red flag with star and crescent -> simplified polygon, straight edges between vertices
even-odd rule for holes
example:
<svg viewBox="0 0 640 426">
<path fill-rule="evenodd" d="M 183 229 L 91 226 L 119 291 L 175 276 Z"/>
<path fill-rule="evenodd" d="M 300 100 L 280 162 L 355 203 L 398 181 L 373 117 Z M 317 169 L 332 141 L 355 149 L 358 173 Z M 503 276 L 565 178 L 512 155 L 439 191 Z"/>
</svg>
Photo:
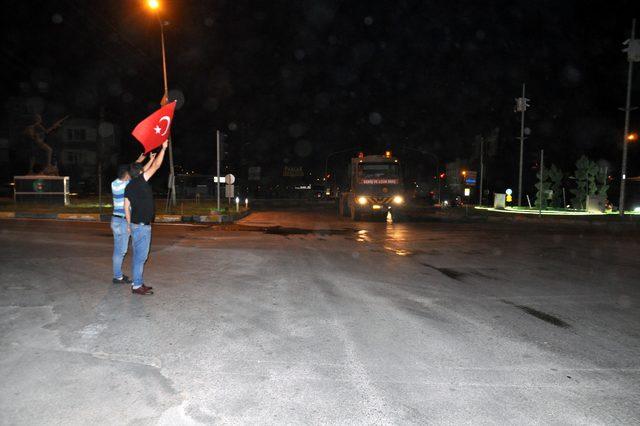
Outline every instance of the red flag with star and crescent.
<svg viewBox="0 0 640 426">
<path fill-rule="evenodd" d="M 143 145 L 145 154 L 149 152 L 163 144 L 170 137 L 170 131 L 176 104 L 176 100 L 165 105 L 146 118 L 137 125 L 132 132 L 132 135 Z"/>
</svg>

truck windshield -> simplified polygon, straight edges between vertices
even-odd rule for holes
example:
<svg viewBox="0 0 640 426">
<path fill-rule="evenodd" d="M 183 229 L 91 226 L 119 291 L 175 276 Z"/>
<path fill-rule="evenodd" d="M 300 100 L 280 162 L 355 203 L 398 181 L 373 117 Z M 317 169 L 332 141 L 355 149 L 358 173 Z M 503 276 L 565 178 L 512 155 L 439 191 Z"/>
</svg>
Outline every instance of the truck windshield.
<svg viewBox="0 0 640 426">
<path fill-rule="evenodd" d="M 386 163 L 359 163 L 360 177 L 362 179 L 394 179 L 399 177 L 399 168 L 398 164 Z"/>
<path fill-rule="evenodd" d="M 392 163 L 360 163 L 358 170 L 359 174 L 358 179 L 359 184 L 372 185 L 395 185 L 400 184 L 399 165 Z"/>
</svg>

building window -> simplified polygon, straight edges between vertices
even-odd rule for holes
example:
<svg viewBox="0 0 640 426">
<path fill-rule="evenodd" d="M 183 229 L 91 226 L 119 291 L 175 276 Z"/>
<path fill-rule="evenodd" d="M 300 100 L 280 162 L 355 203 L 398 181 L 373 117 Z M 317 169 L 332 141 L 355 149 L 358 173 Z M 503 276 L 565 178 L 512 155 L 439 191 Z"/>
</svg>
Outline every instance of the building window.
<svg viewBox="0 0 640 426">
<path fill-rule="evenodd" d="M 67 140 L 73 142 L 77 142 L 75 141 L 81 142 L 86 140 L 86 129 L 80 128 L 71 128 L 67 129 Z"/>
<path fill-rule="evenodd" d="M 81 163 L 82 157 L 81 153 L 80 152 L 72 151 L 66 151 L 65 154 L 65 163 L 69 164 L 73 164 L 76 165 Z"/>
</svg>

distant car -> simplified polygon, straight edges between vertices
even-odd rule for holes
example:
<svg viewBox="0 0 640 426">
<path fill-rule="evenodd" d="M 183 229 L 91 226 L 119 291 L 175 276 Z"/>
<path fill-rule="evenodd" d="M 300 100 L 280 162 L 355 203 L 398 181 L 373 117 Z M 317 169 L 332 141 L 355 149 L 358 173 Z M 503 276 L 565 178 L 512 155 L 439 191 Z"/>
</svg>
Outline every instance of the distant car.
<svg viewBox="0 0 640 426">
<path fill-rule="evenodd" d="M 322 185 L 311 185 L 311 190 L 313 198 L 317 199 L 321 199 L 325 197 L 325 187 Z"/>
</svg>

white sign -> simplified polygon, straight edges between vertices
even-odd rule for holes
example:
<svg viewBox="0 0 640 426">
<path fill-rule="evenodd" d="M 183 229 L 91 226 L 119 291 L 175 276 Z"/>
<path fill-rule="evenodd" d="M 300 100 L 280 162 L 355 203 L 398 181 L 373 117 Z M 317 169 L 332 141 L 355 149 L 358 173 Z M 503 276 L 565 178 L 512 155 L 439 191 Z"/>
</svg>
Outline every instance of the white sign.
<svg viewBox="0 0 640 426">
<path fill-rule="evenodd" d="M 466 197 L 470 196 L 470 188 L 465 188 L 464 191 L 464 196 Z"/>
<path fill-rule="evenodd" d="M 234 196 L 234 185 L 232 184 L 226 184 L 225 189 L 225 197 L 228 198 L 233 198 Z"/>
<path fill-rule="evenodd" d="M 234 184 L 235 180 L 235 176 L 232 174 L 227 174 L 225 177 L 225 183 L 228 184 Z"/>
</svg>

